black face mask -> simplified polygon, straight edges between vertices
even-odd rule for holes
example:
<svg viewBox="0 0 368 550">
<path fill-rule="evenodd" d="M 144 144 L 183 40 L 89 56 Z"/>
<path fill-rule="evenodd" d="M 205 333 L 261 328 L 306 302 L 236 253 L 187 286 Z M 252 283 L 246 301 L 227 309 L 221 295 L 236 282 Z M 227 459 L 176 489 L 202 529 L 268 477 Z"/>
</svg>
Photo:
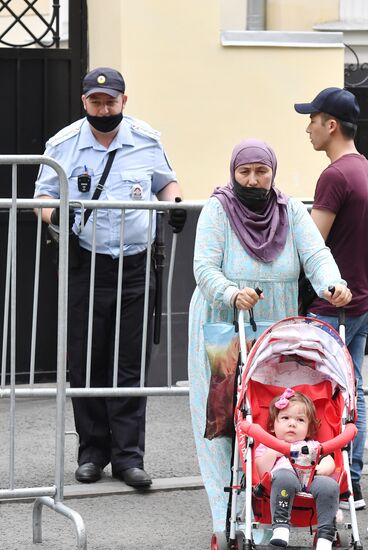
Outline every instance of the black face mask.
<svg viewBox="0 0 368 550">
<path fill-rule="evenodd" d="M 91 126 L 100 132 L 105 133 L 111 132 L 113 130 L 119 125 L 123 118 L 123 114 L 121 113 L 115 115 L 98 117 L 98 116 L 87 115 L 87 119 Z"/>
<path fill-rule="evenodd" d="M 234 193 L 241 203 L 249 209 L 255 212 L 259 212 L 263 211 L 267 204 L 270 195 L 269 190 L 263 188 L 249 187 L 242 187 L 238 182 L 234 181 Z"/>
</svg>

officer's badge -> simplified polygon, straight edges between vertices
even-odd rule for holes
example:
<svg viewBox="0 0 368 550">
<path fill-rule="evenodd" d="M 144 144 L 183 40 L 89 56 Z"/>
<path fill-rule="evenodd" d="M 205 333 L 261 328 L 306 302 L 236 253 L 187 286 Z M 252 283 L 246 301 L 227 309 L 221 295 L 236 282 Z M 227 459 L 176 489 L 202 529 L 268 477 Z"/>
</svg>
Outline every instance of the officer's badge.
<svg viewBox="0 0 368 550">
<path fill-rule="evenodd" d="M 99 75 L 97 78 L 98 85 L 99 84 L 104 84 L 106 81 L 106 77 L 103 75 Z"/>
<path fill-rule="evenodd" d="M 134 184 L 131 189 L 131 198 L 134 200 L 141 200 L 143 197 L 143 190 L 140 184 Z"/>
</svg>

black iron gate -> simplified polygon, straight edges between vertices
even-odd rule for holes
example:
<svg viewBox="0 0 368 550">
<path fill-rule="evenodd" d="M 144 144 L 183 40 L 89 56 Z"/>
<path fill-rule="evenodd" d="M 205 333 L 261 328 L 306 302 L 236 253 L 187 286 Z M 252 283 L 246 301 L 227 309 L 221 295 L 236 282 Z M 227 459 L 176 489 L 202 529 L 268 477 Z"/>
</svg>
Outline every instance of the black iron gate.
<svg viewBox="0 0 368 550">
<path fill-rule="evenodd" d="M 345 88 L 354 94 L 357 98 L 360 109 L 360 114 L 357 133 L 355 141 L 356 146 L 359 152 L 368 158 L 368 63 L 361 63 L 355 50 L 350 46 L 346 46 L 350 51 L 354 58 L 354 63 L 345 65 Z"/>
<path fill-rule="evenodd" d="M 2 131 L 0 135 L 0 154 L 38 154 L 43 152 L 46 139 L 64 126 L 81 116 L 81 77 L 87 70 L 87 29 L 86 0 L 69 0 L 69 34 L 67 47 L 60 47 L 60 38 L 58 34 L 58 20 L 56 16 L 52 42 L 45 43 L 40 40 L 30 47 L 22 45 L 11 47 L 0 47 L 1 101 L 3 114 L 2 121 Z M 33 179 L 20 177 L 20 196 L 29 197 L 33 195 Z M 0 15 L 7 15 L 6 8 L 12 5 L 11 0 L 0 0 Z M 6 31 L 0 34 L 0 45 L 8 44 Z M 37 1 L 24 0 L 25 4 L 37 5 Z M 4 182 L 2 178 L 1 196 L 5 196 Z M 53 1 L 54 6 L 59 6 L 59 1 Z"/>
<path fill-rule="evenodd" d="M 81 78 L 87 70 L 87 0 L 69 0 L 69 28 L 68 39 L 65 44 L 60 42 L 59 30 L 60 0 L 53 0 L 52 14 L 46 19 L 37 9 L 37 0 L 24 0 L 19 12 L 19 3 L 11 0 L 0 0 L 0 16 L 8 16 L 10 23 L 8 28 L 0 32 L 0 47 L 0 56 L 2 127 L 0 135 L 0 154 L 41 154 L 48 138 L 63 127 L 81 116 Z M 18 232 L 19 266 L 17 277 L 18 297 L 17 318 L 18 322 L 17 331 L 19 335 L 30 333 L 32 314 L 32 276 L 34 267 L 36 219 L 32 211 L 22 211 L 19 216 Z M 56 353 L 56 311 L 52 311 L 56 306 L 57 278 L 52 266 L 42 250 L 41 281 L 41 300 L 39 306 L 40 320 L 37 356 L 37 367 L 46 373 L 54 370 Z M 33 196 L 37 168 L 32 165 L 18 169 L 18 198 L 28 198 Z M 22 374 L 29 371 L 29 338 L 17 340 L 17 380 L 22 381 Z M 8 211 L 0 210 L 0 257 L 6 259 L 8 224 Z M 0 172 L 0 197 L 5 198 L 11 197 L 11 169 L 2 165 Z M 2 347 L 2 313 L 4 308 L 5 260 L 0 265 L 0 344 Z M 27 36 L 27 43 L 14 44 L 10 37 L 17 25 Z M 39 18 L 39 34 L 27 26 L 30 14 L 35 18 Z"/>
</svg>

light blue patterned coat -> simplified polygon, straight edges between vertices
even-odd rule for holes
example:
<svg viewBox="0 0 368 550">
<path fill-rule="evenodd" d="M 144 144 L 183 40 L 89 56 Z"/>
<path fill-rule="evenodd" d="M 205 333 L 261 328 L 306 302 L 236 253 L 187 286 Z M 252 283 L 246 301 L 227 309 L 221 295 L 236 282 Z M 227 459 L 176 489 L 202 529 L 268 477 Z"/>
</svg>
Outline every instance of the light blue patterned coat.
<svg viewBox="0 0 368 550">
<path fill-rule="evenodd" d="M 223 208 L 218 199 L 212 196 L 203 208 L 198 222 L 194 256 L 194 273 L 197 285 L 191 300 L 189 316 L 189 340 L 188 365 L 190 384 L 190 403 L 193 428 L 201 473 L 209 499 L 212 513 L 214 531 L 224 531 L 228 496 L 223 489 L 230 484 L 231 451 L 231 438 L 204 439 L 207 400 L 210 377 L 210 369 L 205 352 L 202 327 L 205 322 L 233 321 L 233 309 L 229 302 L 234 292 L 245 287 L 263 289 L 264 299 L 257 303 L 254 311 L 255 319 L 277 321 L 285 317 L 297 315 L 298 278 L 301 264 L 319 295 L 330 285 L 344 282 L 330 252 L 305 207 L 298 199 L 290 198 L 288 202 L 289 231 L 283 252 L 272 263 L 262 263 L 249 256 L 233 231 Z"/>
</svg>

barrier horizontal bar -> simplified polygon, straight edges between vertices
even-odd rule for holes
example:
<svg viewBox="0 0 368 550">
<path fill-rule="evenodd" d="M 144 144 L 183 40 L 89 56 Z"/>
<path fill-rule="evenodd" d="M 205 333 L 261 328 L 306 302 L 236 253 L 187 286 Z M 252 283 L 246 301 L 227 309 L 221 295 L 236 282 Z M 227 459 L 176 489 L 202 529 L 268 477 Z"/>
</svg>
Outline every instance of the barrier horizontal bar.
<svg viewBox="0 0 368 550">
<path fill-rule="evenodd" d="M 179 204 L 171 201 L 122 201 L 102 200 L 88 200 L 82 201 L 68 200 L 69 204 L 76 209 L 82 207 L 89 209 L 129 209 L 152 210 L 170 210 L 180 208 L 187 210 L 200 210 L 204 205 L 206 201 L 202 200 L 194 201 L 183 201 Z M 16 205 L 18 209 L 26 209 L 59 207 L 60 199 L 16 199 Z M 12 208 L 12 199 L 0 199 L 0 208 Z"/>
<path fill-rule="evenodd" d="M 66 388 L 65 393 L 67 397 L 107 397 L 130 396 L 185 396 L 189 395 L 189 386 L 179 387 L 125 388 Z M 23 398 L 28 398 L 41 397 L 39 398 L 54 397 L 57 395 L 57 388 L 17 388 L 15 387 L 13 391 L 16 397 Z M 11 389 L 0 389 L 0 398 L 5 398 L 10 397 Z"/>
<path fill-rule="evenodd" d="M 141 388 L 66 388 L 65 393 L 67 397 L 93 397 L 140 396 L 185 396 L 189 395 L 189 386 L 180 386 L 178 387 L 163 387 Z M 44 398 L 55 397 L 57 393 L 57 388 L 19 388 L 15 387 L 13 391 L 16 397 L 23 398 Z M 0 398 L 9 398 L 12 390 L 8 389 L 0 389 Z M 364 395 L 368 395 L 368 387 L 363 387 Z"/>
<path fill-rule="evenodd" d="M 0 164 L 2 165 L 17 164 L 15 165 L 24 164 L 45 164 L 49 165 L 53 167 L 61 167 L 53 158 L 43 155 L 0 155 Z"/>
<path fill-rule="evenodd" d="M 0 489 L 0 500 L 5 499 L 14 499 L 34 497 L 47 496 L 56 496 L 56 486 L 51 486 L 49 487 L 22 488 L 16 489 Z"/>
</svg>

